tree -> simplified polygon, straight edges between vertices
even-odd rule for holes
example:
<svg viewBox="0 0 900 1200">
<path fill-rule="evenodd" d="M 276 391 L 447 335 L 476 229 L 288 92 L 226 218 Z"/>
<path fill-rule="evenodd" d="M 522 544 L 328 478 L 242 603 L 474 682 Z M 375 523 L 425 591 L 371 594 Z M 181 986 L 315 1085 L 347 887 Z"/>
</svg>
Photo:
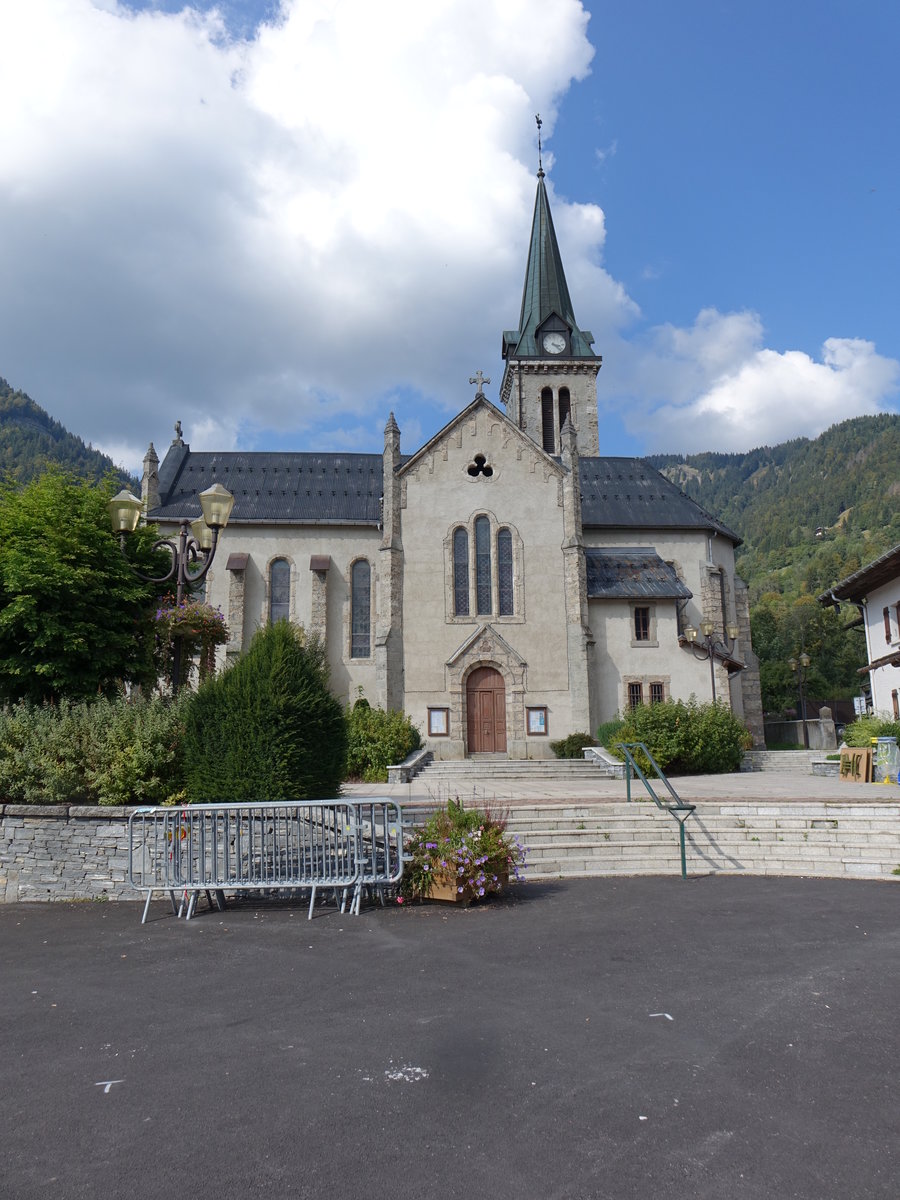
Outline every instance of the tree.
<svg viewBox="0 0 900 1200">
<path fill-rule="evenodd" d="M 190 802 L 287 801 L 335 797 L 339 793 L 348 744 L 343 708 L 329 690 L 327 662 L 323 644 L 284 619 L 259 630 L 247 651 L 234 665 L 201 684 L 187 711 L 184 744 L 186 790 Z"/>
<path fill-rule="evenodd" d="M 116 693 L 125 681 L 155 683 L 153 614 L 156 606 L 155 588 L 136 578 L 109 528 L 108 501 L 119 480 L 99 486 L 52 470 L 18 490 L 8 484 L 0 489 L 0 699 L 8 702 L 25 699 L 38 702 L 64 698 L 77 700 Z M 157 531 L 148 527 L 137 531 L 128 550 L 145 569 L 151 565 L 150 547 Z"/>
</svg>

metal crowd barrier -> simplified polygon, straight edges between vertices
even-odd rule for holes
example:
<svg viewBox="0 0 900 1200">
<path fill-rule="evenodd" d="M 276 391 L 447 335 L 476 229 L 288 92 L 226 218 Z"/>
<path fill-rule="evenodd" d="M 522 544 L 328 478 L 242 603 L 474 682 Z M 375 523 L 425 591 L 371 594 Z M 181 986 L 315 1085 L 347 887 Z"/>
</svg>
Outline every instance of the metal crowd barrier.
<svg viewBox="0 0 900 1200">
<path fill-rule="evenodd" d="M 129 882 L 136 890 L 147 892 L 141 923 L 145 923 L 154 891 L 169 893 L 176 914 L 190 920 L 200 893 L 214 896 L 223 908 L 225 891 L 276 891 L 310 889 L 309 918 L 313 911 L 318 888 L 342 892 L 341 911 L 352 889 L 350 911 L 358 915 L 364 889 L 379 895 L 383 903 L 385 887 L 398 882 L 403 871 L 402 816 L 399 804 L 382 798 L 357 801 L 337 800 L 284 803 L 216 804 L 135 809 L 128 821 Z"/>
</svg>

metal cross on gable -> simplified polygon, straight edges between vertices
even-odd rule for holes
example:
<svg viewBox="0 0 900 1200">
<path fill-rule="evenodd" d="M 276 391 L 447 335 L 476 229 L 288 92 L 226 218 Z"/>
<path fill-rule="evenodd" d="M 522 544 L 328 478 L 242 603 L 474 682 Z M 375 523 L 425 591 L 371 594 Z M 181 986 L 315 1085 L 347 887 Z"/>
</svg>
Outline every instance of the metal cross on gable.
<svg viewBox="0 0 900 1200">
<path fill-rule="evenodd" d="M 484 395 L 483 388 L 484 383 L 490 384 L 491 380 L 490 377 L 485 377 L 482 371 L 478 370 L 475 375 L 469 378 L 469 384 L 477 386 L 476 396 L 480 396 Z"/>
</svg>

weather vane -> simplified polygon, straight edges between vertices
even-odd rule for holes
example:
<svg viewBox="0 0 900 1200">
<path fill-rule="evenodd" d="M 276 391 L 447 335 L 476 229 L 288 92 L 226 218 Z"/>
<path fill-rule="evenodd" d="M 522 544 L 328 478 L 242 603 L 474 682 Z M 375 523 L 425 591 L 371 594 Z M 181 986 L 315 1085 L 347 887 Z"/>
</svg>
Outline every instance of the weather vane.
<svg viewBox="0 0 900 1200">
<path fill-rule="evenodd" d="M 541 128 L 543 123 L 540 114 L 536 114 L 535 117 L 538 133 L 539 166 L 538 176 L 542 178 L 544 174 L 542 166 L 542 155 Z"/>
</svg>

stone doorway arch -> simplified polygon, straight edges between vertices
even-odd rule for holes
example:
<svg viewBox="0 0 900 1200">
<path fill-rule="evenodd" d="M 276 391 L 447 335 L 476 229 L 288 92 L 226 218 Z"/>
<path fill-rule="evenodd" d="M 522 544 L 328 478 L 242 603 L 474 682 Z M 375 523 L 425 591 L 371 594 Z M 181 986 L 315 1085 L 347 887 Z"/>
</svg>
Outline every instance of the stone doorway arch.
<svg viewBox="0 0 900 1200">
<path fill-rule="evenodd" d="M 475 668 L 466 678 L 467 749 L 469 754 L 487 753 L 506 754 L 507 749 L 506 716 L 506 686 L 503 677 L 495 667 L 483 665 Z"/>
</svg>

